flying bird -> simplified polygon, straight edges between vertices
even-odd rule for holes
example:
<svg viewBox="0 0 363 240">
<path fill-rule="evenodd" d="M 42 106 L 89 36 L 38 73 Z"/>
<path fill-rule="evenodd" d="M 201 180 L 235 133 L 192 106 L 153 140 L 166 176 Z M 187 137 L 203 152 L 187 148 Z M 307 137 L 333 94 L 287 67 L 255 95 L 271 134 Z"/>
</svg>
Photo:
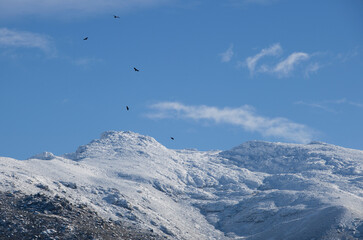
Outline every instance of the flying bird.
<svg viewBox="0 0 363 240">
<path fill-rule="evenodd" d="M 174 137 L 170 137 L 172 141 L 173 139 L 174 141 Z"/>
<path fill-rule="evenodd" d="M 134 67 L 134 71 L 136 72 L 140 72 L 138 71 L 140 70 Z"/>
<path fill-rule="evenodd" d="M 82 40 L 88 40 L 88 37 L 86 37 Z"/>
<path fill-rule="evenodd" d="M 126 110 L 129 111 L 129 107 L 127 106 L 126 105 Z"/>
<path fill-rule="evenodd" d="M 117 18 L 121 18 L 118 16 L 114 15 L 115 20 Z"/>
</svg>

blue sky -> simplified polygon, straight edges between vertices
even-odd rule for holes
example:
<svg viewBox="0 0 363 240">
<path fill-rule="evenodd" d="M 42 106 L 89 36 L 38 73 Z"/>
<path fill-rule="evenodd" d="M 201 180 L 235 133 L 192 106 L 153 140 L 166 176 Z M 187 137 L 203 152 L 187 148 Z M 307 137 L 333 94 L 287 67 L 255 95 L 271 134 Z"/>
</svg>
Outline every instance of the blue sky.
<svg viewBox="0 0 363 240">
<path fill-rule="evenodd" d="M 363 2 L 358 0 L 307 1 L 265 0 L 188 1 L 170 0 L 79 0 L 32 1 L 20 0 L 12 1 L 0 0 L 0 155 L 23 159 L 40 152 L 50 151 L 56 154 L 74 152 L 79 145 L 85 144 L 107 130 L 128 130 L 152 136 L 169 148 L 228 149 L 249 140 L 259 140 L 306 143 L 314 140 L 363 150 Z M 137 67 L 141 72 L 134 72 L 132 67 Z M 131 111 L 125 110 L 127 104 Z M 176 141 L 169 140 L 172 135 Z"/>
</svg>

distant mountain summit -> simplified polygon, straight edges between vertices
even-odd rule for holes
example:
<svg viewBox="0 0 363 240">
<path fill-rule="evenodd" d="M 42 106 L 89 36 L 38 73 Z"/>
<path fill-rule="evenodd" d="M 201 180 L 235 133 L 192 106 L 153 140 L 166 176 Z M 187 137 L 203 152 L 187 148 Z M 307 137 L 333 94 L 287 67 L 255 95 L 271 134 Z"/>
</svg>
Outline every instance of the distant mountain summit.
<svg viewBox="0 0 363 240">
<path fill-rule="evenodd" d="M 227 151 L 174 150 L 166 148 L 151 137 L 131 132 L 109 131 L 102 134 L 100 138 L 78 148 L 74 153 L 57 156 L 48 152 L 36 155 L 25 161 L 0 157 L 0 194 L 7 203 L 16 202 L 29 202 L 29 206 L 16 205 L 21 209 L 3 207 L 0 214 L 11 220 L 17 211 L 28 218 L 39 216 L 41 223 L 59 213 L 63 224 L 68 224 L 67 217 L 81 220 L 90 218 L 79 214 L 87 213 L 90 208 L 109 224 L 102 225 L 99 219 L 94 222 L 90 220 L 90 226 L 107 226 L 109 236 L 121 237 L 121 229 L 112 226 L 117 222 L 136 227 L 146 239 L 246 239 L 250 240 L 271 239 L 297 240 L 314 239 L 363 239 L 363 151 L 350 149 L 319 142 L 304 144 L 277 143 L 258 141 L 249 141 Z M 65 236 L 57 231 L 66 227 L 46 223 L 51 229 L 41 229 L 42 224 L 38 224 L 40 229 L 27 229 L 31 225 L 20 225 L 15 231 L 39 232 L 50 237 Z M 51 206 L 68 202 L 65 209 L 47 209 Z M 74 236 L 73 227 L 69 224 L 67 234 Z M 35 214 L 33 209 L 40 209 L 41 214 Z M 19 220 L 14 220 L 14 224 L 19 224 Z"/>
<path fill-rule="evenodd" d="M 36 159 L 47 160 L 51 160 L 55 158 L 56 157 L 53 153 L 49 152 L 42 152 L 44 153 L 37 154 L 27 159 Z"/>
<path fill-rule="evenodd" d="M 154 139 L 154 138 L 129 131 L 107 131 L 102 133 L 100 139 L 96 139 L 85 145 L 80 146 L 75 153 L 65 154 L 64 157 L 69 158 L 75 160 L 81 160 L 85 158 L 106 157 L 110 157 L 119 155 L 132 154 L 136 152 L 162 152 L 168 149 Z"/>
</svg>

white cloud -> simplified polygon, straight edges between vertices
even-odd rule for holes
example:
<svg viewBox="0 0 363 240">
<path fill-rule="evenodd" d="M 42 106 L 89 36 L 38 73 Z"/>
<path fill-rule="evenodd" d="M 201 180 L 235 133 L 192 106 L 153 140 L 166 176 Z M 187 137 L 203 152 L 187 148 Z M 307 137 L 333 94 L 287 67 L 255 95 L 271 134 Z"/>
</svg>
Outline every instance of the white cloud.
<svg viewBox="0 0 363 240">
<path fill-rule="evenodd" d="M 246 59 L 246 63 L 249 70 L 252 75 L 254 73 L 257 62 L 263 57 L 266 56 L 275 56 L 279 55 L 282 51 L 282 49 L 279 43 L 277 43 L 268 48 L 263 49 L 257 54 L 251 57 L 249 57 Z"/>
<path fill-rule="evenodd" d="M 221 61 L 223 62 L 227 62 L 231 61 L 231 57 L 232 58 L 234 54 L 233 49 L 233 44 L 230 45 L 230 46 L 225 52 L 220 54 L 221 56 Z"/>
<path fill-rule="evenodd" d="M 308 77 L 311 75 L 309 74 L 315 73 L 322 67 L 319 63 L 315 62 L 310 64 L 309 64 L 306 69 L 305 72 L 305 76 Z"/>
<path fill-rule="evenodd" d="M 339 105 L 348 105 L 360 108 L 363 108 L 363 104 L 361 103 L 356 102 L 348 100 L 345 98 L 341 98 L 343 99 L 331 100 L 325 100 L 318 102 L 309 103 L 302 101 L 295 102 L 295 104 L 308 106 L 310 107 L 317 108 L 330 112 L 334 113 L 338 113 L 339 112 L 334 109 L 335 108 Z"/>
<path fill-rule="evenodd" d="M 276 137 L 285 139 L 290 141 L 306 143 L 312 139 L 313 131 L 306 126 L 301 124 L 295 123 L 285 118 L 268 118 L 257 115 L 252 107 L 247 105 L 237 108 L 226 108 L 220 109 L 216 107 L 207 106 L 203 105 L 199 106 L 188 106 L 178 102 L 162 102 L 149 106 L 157 111 L 148 115 L 149 118 L 175 118 L 199 120 L 208 120 L 213 121 L 218 124 L 224 123 L 239 126 L 248 131 L 257 132 L 267 137 Z"/>
<path fill-rule="evenodd" d="M 336 111 L 322 103 L 309 103 L 302 101 L 298 101 L 293 104 L 295 104 L 307 106 L 314 108 L 318 108 L 324 110 L 328 112 L 336 113 Z"/>
<path fill-rule="evenodd" d="M 363 108 L 363 104 L 361 103 L 356 102 L 348 100 L 345 98 L 341 98 L 343 99 L 333 100 L 327 100 L 323 102 L 330 104 L 328 103 L 333 104 L 346 104 L 357 107 L 362 108 Z"/>
<path fill-rule="evenodd" d="M 70 15 L 83 14 L 110 12 L 110 14 L 117 14 L 114 12 L 132 8 L 137 8 L 148 7 L 173 1 L 171 0 L 30 0 L 0 0 L 0 16 L 6 17 L 12 16 L 35 15 L 46 15 L 56 17 L 54 14 L 59 13 Z"/>
<path fill-rule="evenodd" d="M 358 56 L 361 52 L 361 48 L 357 46 L 358 47 L 354 47 L 356 48 L 350 50 L 350 51 L 344 53 L 340 53 L 335 57 L 339 60 L 344 63 Z"/>
<path fill-rule="evenodd" d="M 244 67 L 245 65 L 249 69 L 251 76 L 256 72 L 268 73 L 275 74 L 281 77 L 287 76 L 292 73 L 298 64 L 311 58 L 315 54 L 309 55 L 308 53 L 300 52 L 295 52 L 291 54 L 283 60 L 277 61 L 276 58 L 282 52 L 282 48 L 279 43 L 277 43 L 268 48 L 263 49 L 257 54 L 253 56 L 246 58 Z M 316 72 L 321 68 L 320 64 L 316 62 L 311 64 L 306 68 L 305 73 L 306 76 L 309 76 L 309 74 Z M 258 63 L 264 56 L 273 56 L 275 60 L 269 62 L 268 64 L 264 63 L 258 65 Z M 239 67 L 243 65 L 239 61 L 238 65 Z"/>
<path fill-rule="evenodd" d="M 309 57 L 310 56 L 306 53 L 300 52 L 297 52 L 293 53 L 284 60 L 278 63 L 272 71 L 281 75 L 285 76 L 291 73 L 296 65 L 300 62 L 308 59 Z"/>
<path fill-rule="evenodd" d="M 353 106 L 360 107 L 358 108 L 363 108 L 363 104 L 361 103 L 359 103 L 350 101 L 347 103 Z"/>
<path fill-rule="evenodd" d="M 50 37 L 45 35 L 34 33 L 24 31 L 20 31 L 10 30 L 6 28 L 0 28 L 0 46 L 8 48 L 8 47 L 12 47 L 35 48 L 39 49 L 43 51 L 48 54 L 53 54 L 55 50 L 55 48 L 54 48 Z"/>
</svg>

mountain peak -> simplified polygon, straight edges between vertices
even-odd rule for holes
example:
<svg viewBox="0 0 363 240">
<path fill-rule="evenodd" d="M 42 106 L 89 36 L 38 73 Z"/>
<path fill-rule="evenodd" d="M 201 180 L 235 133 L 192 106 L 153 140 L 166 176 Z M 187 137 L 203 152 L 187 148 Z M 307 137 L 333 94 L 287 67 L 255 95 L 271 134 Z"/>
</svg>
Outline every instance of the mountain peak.
<svg viewBox="0 0 363 240">
<path fill-rule="evenodd" d="M 149 136 L 144 135 L 130 131 L 118 131 L 112 130 L 110 131 L 106 131 L 102 133 L 99 140 L 93 140 L 96 141 L 101 141 L 117 145 L 126 143 L 139 143 L 141 142 L 145 144 L 148 143 L 157 143 L 157 141 L 153 138 Z"/>
<path fill-rule="evenodd" d="M 44 153 L 37 154 L 27 159 L 34 159 L 47 160 L 51 160 L 57 157 L 52 153 L 50 152 L 42 152 Z"/>
<path fill-rule="evenodd" d="M 130 136 L 135 136 L 135 137 L 140 135 L 140 134 L 130 131 L 124 131 L 108 130 L 110 131 L 106 131 L 102 133 L 101 132 L 100 139 L 108 139 L 118 137 L 129 135 Z"/>
<path fill-rule="evenodd" d="M 167 149 L 153 138 L 152 137 L 143 135 L 129 131 L 110 131 L 106 131 L 101 134 L 100 139 L 96 139 L 85 145 L 79 146 L 75 153 L 67 154 L 63 156 L 75 160 L 80 160 L 86 158 L 102 157 L 103 158 L 108 157 L 112 157 L 116 155 L 124 155 L 130 154 L 136 152 L 151 152 L 166 151 Z"/>
</svg>

